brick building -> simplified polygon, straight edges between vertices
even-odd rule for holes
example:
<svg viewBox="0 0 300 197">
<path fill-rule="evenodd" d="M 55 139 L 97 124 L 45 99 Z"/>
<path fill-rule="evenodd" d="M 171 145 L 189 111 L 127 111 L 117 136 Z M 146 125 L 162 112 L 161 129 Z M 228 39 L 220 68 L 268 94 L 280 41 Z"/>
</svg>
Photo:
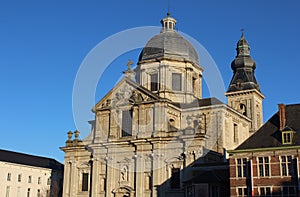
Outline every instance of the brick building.
<svg viewBox="0 0 300 197">
<path fill-rule="evenodd" d="M 279 110 L 253 135 L 233 151 L 229 151 L 230 157 L 229 161 L 230 169 L 230 190 L 231 196 L 299 196 L 299 161 L 300 139 L 300 104 L 288 105 L 279 104 L 278 106 Z"/>
</svg>

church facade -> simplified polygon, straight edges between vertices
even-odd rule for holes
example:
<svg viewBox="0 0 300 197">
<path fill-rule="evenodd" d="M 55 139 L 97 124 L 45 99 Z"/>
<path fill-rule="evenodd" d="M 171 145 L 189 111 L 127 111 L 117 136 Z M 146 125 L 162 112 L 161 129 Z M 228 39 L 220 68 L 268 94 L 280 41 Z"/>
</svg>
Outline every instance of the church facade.
<svg viewBox="0 0 300 197">
<path fill-rule="evenodd" d="M 79 131 L 69 132 L 65 146 L 61 148 L 65 153 L 65 162 L 63 196 L 102 197 L 168 197 L 197 196 L 196 193 L 201 191 L 207 196 L 221 196 L 220 188 L 207 185 L 200 185 L 187 188 L 186 183 L 198 173 L 194 166 L 203 164 L 214 163 L 226 160 L 226 149 L 234 149 L 255 132 L 262 124 L 262 106 L 263 96 L 254 75 L 255 63 L 251 57 L 248 43 L 243 35 L 237 44 L 237 55 L 231 66 L 234 74 L 226 95 L 228 99 L 228 105 L 215 98 L 202 98 L 202 75 L 204 70 L 200 63 L 198 55 L 194 47 L 175 30 L 176 20 L 168 13 L 167 17 L 162 19 L 162 29 L 159 34 L 150 39 L 140 54 L 138 64 L 133 71 L 130 66 L 130 62 L 122 80 L 92 108 L 96 118 L 92 122 L 92 130 L 89 136 L 82 141 L 78 139 Z"/>
</svg>

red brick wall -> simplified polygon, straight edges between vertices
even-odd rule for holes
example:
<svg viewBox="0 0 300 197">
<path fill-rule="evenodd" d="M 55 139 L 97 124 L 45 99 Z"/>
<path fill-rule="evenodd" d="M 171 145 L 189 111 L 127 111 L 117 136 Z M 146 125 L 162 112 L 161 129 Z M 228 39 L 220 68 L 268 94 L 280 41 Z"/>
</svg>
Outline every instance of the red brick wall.
<svg viewBox="0 0 300 197">
<path fill-rule="evenodd" d="M 235 154 L 231 155 L 229 160 L 230 180 L 231 196 L 237 196 L 237 191 L 236 193 L 238 187 L 246 187 L 246 178 L 242 177 L 237 177 L 237 174 L 236 158 L 245 158 L 252 159 L 253 181 L 255 195 L 259 195 L 258 191 L 258 187 L 265 187 L 269 186 L 272 187 L 272 193 L 276 192 L 281 193 L 281 186 L 284 184 L 297 186 L 294 180 L 293 182 L 291 176 L 281 176 L 281 169 L 279 156 L 284 155 L 292 155 L 295 159 L 298 155 L 297 150 L 291 150 L 293 151 L 261 152 L 243 153 Z M 257 161 L 257 157 L 269 157 L 270 161 L 270 172 L 271 176 L 267 177 L 259 177 L 258 165 Z M 300 166 L 298 166 L 298 170 L 299 168 Z"/>
</svg>

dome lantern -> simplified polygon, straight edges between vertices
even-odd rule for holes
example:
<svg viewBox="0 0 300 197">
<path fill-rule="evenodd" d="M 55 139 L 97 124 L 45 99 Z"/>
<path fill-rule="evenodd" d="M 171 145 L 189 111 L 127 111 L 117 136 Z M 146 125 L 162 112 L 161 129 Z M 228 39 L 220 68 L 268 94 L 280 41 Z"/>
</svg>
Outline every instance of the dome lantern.
<svg viewBox="0 0 300 197">
<path fill-rule="evenodd" d="M 163 31 L 165 31 L 174 30 L 175 28 L 176 23 L 177 21 L 173 18 L 170 16 L 170 12 L 168 12 L 167 15 L 167 17 L 166 17 L 161 20 L 162 28 L 163 26 Z"/>
</svg>

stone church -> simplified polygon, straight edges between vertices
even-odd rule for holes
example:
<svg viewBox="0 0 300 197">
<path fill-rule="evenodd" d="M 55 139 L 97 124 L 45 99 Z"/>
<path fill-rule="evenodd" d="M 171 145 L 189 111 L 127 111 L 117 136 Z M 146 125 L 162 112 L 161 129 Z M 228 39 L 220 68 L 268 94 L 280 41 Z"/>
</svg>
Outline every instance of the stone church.
<svg viewBox="0 0 300 197">
<path fill-rule="evenodd" d="M 263 119 L 262 106 L 263 96 L 254 74 L 256 64 L 250 55 L 250 48 L 243 34 L 237 44 L 237 55 L 231 65 L 233 76 L 226 94 L 229 104 L 224 103 L 215 98 L 202 98 L 202 77 L 205 65 L 201 65 L 195 48 L 175 30 L 176 20 L 169 14 L 161 20 L 162 26 L 161 32 L 150 39 L 141 52 L 136 68 L 132 70 L 130 61 L 123 77 L 93 108 L 95 119 L 91 121 L 92 131 L 86 139 L 79 140 L 79 131 L 69 132 L 65 146 L 61 148 L 65 153 L 65 162 L 63 196 L 68 197 L 158 197 L 169 197 L 198 196 L 196 192 L 201 192 L 202 196 L 220 196 L 221 191 L 219 187 L 193 187 L 193 192 L 185 184 L 197 174 L 195 165 L 226 161 L 226 150 L 235 148 L 256 131 L 262 124 Z"/>
</svg>

